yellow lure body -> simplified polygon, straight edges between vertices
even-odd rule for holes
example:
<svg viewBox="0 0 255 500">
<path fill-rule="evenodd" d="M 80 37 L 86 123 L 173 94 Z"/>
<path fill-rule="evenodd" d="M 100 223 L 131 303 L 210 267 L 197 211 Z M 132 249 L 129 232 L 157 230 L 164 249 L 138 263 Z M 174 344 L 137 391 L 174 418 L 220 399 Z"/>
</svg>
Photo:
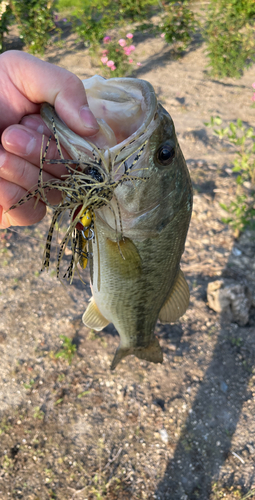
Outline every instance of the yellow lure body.
<svg viewBox="0 0 255 500">
<path fill-rule="evenodd" d="M 87 238 L 89 236 L 89 227 L 91 226 L 92 222 L 92 215 L 91 210 L 87 209 L 86 209 L 80 219 L 80 221 L 84 228 L 88 228 L 85 232 L 84 230 L 84 236 Z M 87 265 L 88 261 L 88 258 L 82 255 L 80 258 L 79 262 L 82 268 L 85 269 Z M 87 240 L 82 236 L 82 252 L 86 253 L 87 251 Z"/>
</svg>

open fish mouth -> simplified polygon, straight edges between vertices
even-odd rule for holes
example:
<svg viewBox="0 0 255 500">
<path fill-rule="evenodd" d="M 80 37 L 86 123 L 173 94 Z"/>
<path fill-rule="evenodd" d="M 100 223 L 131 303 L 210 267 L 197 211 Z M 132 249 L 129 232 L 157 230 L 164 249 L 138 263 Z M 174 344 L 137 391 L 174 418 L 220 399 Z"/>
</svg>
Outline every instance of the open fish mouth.
<svg viewBox="0 0 255 500">
<path fill-rule="evenodd" d="M 83 81 L 89 106 L 98 122 L 99 132 L 87 140 L 79 136 L 69 129 L 58 117 L 50 105 L 44 104 L 41 109 L 41 116 L 52 132 L 52 117 L 54 117 L 55 128 L 61 144 L 73 159 L 88 163 L 96 168 L 99 163 L 107 173 L 111 173 L 115 180 L 119 180 L 125 171 L 136 161 L 136 153 L 142 148 L 158 125 L 157 112 L 157 101 L 153 87 L 148 82 L 130 78 L 117 78 L 108 80 L 97 75 Z M 135 173 L 140 176 L 145 174 Z"/>
</svg>

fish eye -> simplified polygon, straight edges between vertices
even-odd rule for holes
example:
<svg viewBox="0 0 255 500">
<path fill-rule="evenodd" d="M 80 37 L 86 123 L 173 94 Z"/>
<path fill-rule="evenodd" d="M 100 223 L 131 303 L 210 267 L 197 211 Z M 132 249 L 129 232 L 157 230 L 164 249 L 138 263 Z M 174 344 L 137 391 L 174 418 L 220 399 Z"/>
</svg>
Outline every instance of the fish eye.
<svg viewBox="0 0 255 500">
<path fill-rule="evenodd" d="M 164 144 L 158 149 L 157 154 L 157 160 L 163 165 L 168 165 L 171 163 L 175 156 L 175 148 L 172 146 L 168 144 Z"/>
</svg>

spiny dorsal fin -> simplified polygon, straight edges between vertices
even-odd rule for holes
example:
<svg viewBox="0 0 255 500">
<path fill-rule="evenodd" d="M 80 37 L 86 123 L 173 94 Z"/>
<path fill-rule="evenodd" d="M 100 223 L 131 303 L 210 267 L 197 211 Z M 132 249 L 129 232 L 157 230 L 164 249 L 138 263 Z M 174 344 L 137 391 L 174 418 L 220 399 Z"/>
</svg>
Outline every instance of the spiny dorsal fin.
<svg viewBox="0 0 255 500">
<path fill-rule="evenodd" d="M 82 317 L 82 320 L 84 324 L 88 327 L 97 331 L 99 331 L 106 327 L 109 323 L 109 321 L 102 315 L 97 306 L 95 302 L 93 297 L 92 297 L 87 308 Z"/>
<path fill-rule="evenodd" d="M 167 323 L 174 322 L 184 314 L 188 307 L 189 303 L 189 288 L 182 271 L 180 270 L 174 285 L 169 295 L 159 314 L 159 321 L 163 323 Z"/>
<path fill-rule="evenodd" d="M 115 353 L 115 355 L 111 365 L 111 370 L 114 370 L 120 361 L 127 356 L 132 354 L 140 359 L 144 359 L 151 362 L 158 363 L 163 363 L 163 354 L 157 338 L 153 337 L 150 342 L 148 346 L 144 347 L 137 347 L 125 348 L 121 347 L 121 342 Z"/>
</svg>

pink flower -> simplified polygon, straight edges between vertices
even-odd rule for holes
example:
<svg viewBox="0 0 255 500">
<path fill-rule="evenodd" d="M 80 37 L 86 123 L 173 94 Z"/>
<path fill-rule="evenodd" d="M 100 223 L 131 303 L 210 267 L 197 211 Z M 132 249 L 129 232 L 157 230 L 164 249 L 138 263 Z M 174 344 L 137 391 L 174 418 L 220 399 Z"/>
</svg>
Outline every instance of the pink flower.
<svg viewBox="0 0 255 500">
<path fill-rule="evenodd" d="M 109 36 L 105 36 L 103 39 L 103 43 L 107 43 L 111 41 L 111 37 Z"/>
<path fill-rule="evenodd" d="M 141 62 L 137 62 L 137 66 L 141 66 L 143 64 Z"/>
<path fill-rule="evenodd" d="M 129 56 L 132 51 L 135 50 L 135 46 L 133 45 L 129 46 L 128 48 L 128 46 L 124 47 L 124 51 L 127 56 Z"/>
<path fill-rule="evenodd" d="M 255 90 L 255 81 L 252 85 L 252 86 Z"/>
<path fill-rule="evenodd" d="M 165 33 L 161 33 L 160 37 L 161 35 L 161 38 L 163 38 L 165 37 Z"/>
<path fill-rule="evenodd" d="M 133 34 L 129 33 L 125 36 L 129 39 L 132 39 L 133 38 Z"/>
<path fill-rule="evenodd" d="M 126 45 L 126 41 L 123 39 L 119 39 L 118 42 L 120 46 L 125 47 Z"/>
<path fill-rule="evenodd" d="M 124 51 L 127 56 L 129 56 L 131 52 L 129 47 L 124 47 Z"/>
<path fill-rule="evenodd" d="M 116 66 L 114 65 L 112 66 L 111 67 L 111 71 L 114 71 L 116 68 Z"/>
<path fill-rule="evenodd" d="M 252 95 L 251 100 L 255 102 L 255 94 L 253 94 L 253 97 Z"/>
<path fill-rule="evenodd" d="M 102 57 L 101 58 L 101 62 L 105 65 L 107 63 L 108 59 L 108 57 L 106 56 Z"/>
<path fill-rule="evenodd" d="M 107 65 L 110 69 L 111 68 L 114 66 L 114 62 L 111 60 L 110 59 L 107 63 Z"/>
<path fill-rule="evenodd" d="M 129 59 L 129 62 L 130 64 L 133 63 L 133 59 Z"/>
<path fill-rule="evenodd" d="M 102 55 L 104 56 L 109 52 L 107 51 L 109 50 L 105 49 L 103 50 L 102 51 Z"/>
</svg>

